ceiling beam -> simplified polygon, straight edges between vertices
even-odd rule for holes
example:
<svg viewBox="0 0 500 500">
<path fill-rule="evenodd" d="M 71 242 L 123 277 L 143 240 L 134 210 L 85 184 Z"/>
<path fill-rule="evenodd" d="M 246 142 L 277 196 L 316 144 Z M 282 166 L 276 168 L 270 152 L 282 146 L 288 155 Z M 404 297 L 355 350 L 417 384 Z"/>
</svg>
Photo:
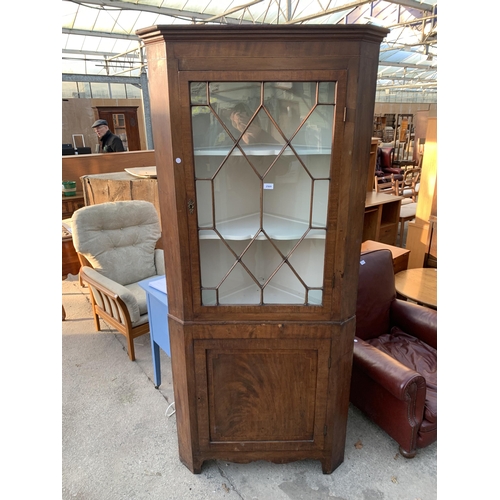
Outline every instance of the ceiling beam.
<svg viewBox="0 0 500 500">
<path fill-rule="evenodd" d="M 77 29 L 67 28 L 62 28 L 62 33 L 65 34 L 77 35 L 86 36 L 92 36 L 105 38 L 120 39 L 128 40 L 133 41 L 140 41 L 140 39 L 137 35 L 133 34 L 114 33 L 97 31 Z"/>
<path fill-rule="evenodd" d="M 228 10 L 220 14 L 211 16 L 212 17 L 207 18 L 202 21 L 199 22 L 201 23 L 205 23 L 212 22 L 219 19 L 224 18 L 229 15 L 239 11 L 242 10 L 246 9 L 254 5 L 262 2 L 264 0 L 255 0 L 253 1 L 236 7 Z"/>
<path fill-rule="evenodd" d="M 92 56 L 100 57 L 99 61 L 102 61 L 102 58 L 115 58 L 121 55 L 115 52 L 90 51 L 86 50 L 85 51 L 78 49 L 63 49 L 62 52 L 63 54 L 74 55 L 79 55 L 87 57 L 87 56 L 91 57 Z M 137 54 L 131 52 L 131 55 L 127 55 L 128 58 L 138 59 L 141 57 Z M 82 60 L 81 58 L 78 59 Z"/>
<path fill-rule="evenodd" d="M 130 77 L 107 75 L 97 75 L 75 74 L 66 74 L 62 73 L 62 82 L 95 82 L 99 83 L 106 82 L 118 83 L 131 84 L 140 84 L 140 77 Z"/>
<path fill-rule="evenodd" d="M 423 11 L 431 12 L 433 11 L 435 6 L 430 4 L 423 3 L 419 1 L 415 0 L 387 0 L 391 3 L 400 5 L 406 7 Z"/>
<path fill-rule="evenodd" d="M 158 7 L 151 5 L 124 0 L 67 0 L 85 7 L 86 4 L 95 5 L 105 9 L 106 7 L 113 10 L 117 10 L 142 11 L 182 19 L 187 19 L 193 22 L 196 20 L 207 22 L 207 19 L 213 17 L 213 14 L 205 14 L 198 12 L 162 7 Z M 225 22 L 229 24 L 234 23 L 241 24 L 240 20 L 228 18 Z"/>
<path fill-rule="evenodd" d="M 419 69 L 429 71 L 437 71 L 437 64 L 428 65 L 418 64 L 403 63 L 384 61 L 379 61 L 379 68 L 380 66 L 387 67 L 395 67 L 406 68 Z"/>
<path fill-rule="evenodd" d="M 324 16 L 348 10 L 352 10 L 364 4 L 371 2 L 373 0 L 355 0 L 355 1 L 342 5 L 328 9 L 306 16 L 299 18 L 295 18 L 284 24 L 294 24 Z"/>
<path fill-rule="evenodd" d="M 285 24 L 294 24 L 324 16 L 349 10 L 352 10 L 365 4 L 372 3 L 373 0 L 354 0 L 354 1 L 347 3 L 306 16 L 300 18 L 296 18 L 289 21 Z M 434 6 L 429 4 L 422 3 L 415 0 L 387 0 L 391 3 L 423 11 L 433 12 Z M 418 22 L 418 19 L 414 20 Z"/>
</svg>

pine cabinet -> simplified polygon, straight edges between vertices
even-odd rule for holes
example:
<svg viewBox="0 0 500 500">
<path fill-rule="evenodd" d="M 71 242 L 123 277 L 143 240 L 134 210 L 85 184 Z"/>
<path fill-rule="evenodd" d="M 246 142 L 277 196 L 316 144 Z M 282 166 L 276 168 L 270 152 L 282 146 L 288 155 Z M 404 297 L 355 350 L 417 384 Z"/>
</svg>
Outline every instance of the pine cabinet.
<svg viewBox="0 0 500 500">
<path fill-rule="evenodd" d="M 146 46 L 168 297 L 168 317 L 180 459 L 193 473 L 199 473 L 204 461 L 217 459 L 244 463 L 261 459 L 280 463 L 304 459 L 320 460 L 324 473 L 330 473 L 343 461 L 354 333 L 357 280 L 363 224 L 379 46 L 387 30 L 371 26 L 156 26 L 138 31 Z"/>
</svg>

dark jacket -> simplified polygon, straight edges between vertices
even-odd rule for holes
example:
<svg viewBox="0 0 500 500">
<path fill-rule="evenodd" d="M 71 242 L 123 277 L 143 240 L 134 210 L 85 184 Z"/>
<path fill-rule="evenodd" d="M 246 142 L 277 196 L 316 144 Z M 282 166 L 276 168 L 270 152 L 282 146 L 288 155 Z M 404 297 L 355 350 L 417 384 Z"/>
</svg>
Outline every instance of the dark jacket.
<svg viewBox="0 0 500 500">
<path fill-rule="evenodd" d="M 125 151 L 122 141 L 119 136 L 115 135 L 109 129 L 101 139 L 101 152 L 105 153 L 114 152 L 120 152 Z"/>
</svg>

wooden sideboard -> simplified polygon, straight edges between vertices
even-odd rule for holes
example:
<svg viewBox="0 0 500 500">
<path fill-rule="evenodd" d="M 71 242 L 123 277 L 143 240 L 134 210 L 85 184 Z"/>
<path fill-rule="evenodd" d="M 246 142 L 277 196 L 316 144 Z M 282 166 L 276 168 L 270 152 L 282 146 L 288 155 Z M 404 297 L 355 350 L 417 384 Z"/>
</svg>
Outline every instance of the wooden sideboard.
<svg viewBox="0 0 500 500">
<path fill-rule="evenodd" d="M 104 154 L 95 154 L 68 156 L 62 156 L 62 179 L 78 181 L 84 175 L 97 174 L 101 174 L 113 172 L 123 172 L 125 168 L 155 166 L 155 154 L 154 150 L 145 150 L 143 151 L 132 151 Z"/>
<path fill-rule="evenodd" d="M 85 205 L 83 192 L 78 190 L 75 196 L 66 196 L 62 195 L 62 220 L 66 219 L 71 218 L 74 212 Z"/>
<path fill-rule="evenodd" d="M 367 193 L 365 204 L 364 220 L 362 241 L 371 240 L 376 241 L 390 245 L 396 245 L 401 204 L 402 197 L 373 191 Z"/>
<path fill-rule="evenodd" d="M 126 172 L 114 172 L 105 174 L 87 175 L 81 177 L 85 205 L 93 205 L 108 202 L 135 200 L 143 200 L 151 202 L 156 208 L 161 221 L 158 197 L 158 186 L 156 178 L 143 178 L 134 176 Z"/>
</svg>

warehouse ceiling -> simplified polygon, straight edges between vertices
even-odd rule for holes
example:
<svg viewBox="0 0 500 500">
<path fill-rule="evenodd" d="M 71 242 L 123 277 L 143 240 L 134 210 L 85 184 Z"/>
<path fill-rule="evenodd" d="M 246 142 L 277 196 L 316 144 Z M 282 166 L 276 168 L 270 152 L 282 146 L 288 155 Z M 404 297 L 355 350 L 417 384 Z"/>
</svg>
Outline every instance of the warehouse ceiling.
<svg viewBox="0 0 500 500">
<path fill-rule="evenodd" d="M 141 42 L 135 33 L 139 29 L 154 25 L 171 24 L 371 24 L 387 27 L 390 31 L 381 46 L 378 75 L 378 90 L 404 89 L 409 90 L 437 92 L 437 1 L 401 0 L 387 1 L 343 0 L 103 0 L 62 0 L 62 75 L 113 75 L 138 76 L 147 63 Z"/>
</svg>

